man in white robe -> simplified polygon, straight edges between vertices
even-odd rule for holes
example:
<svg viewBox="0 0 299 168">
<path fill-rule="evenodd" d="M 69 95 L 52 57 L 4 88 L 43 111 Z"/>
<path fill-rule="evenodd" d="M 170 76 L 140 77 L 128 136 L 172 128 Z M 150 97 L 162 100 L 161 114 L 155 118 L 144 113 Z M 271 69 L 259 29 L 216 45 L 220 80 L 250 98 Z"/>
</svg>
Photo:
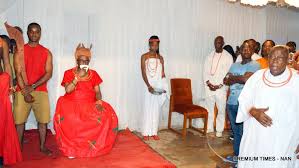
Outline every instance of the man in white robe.
<svg viewBox="0 0 299 168">
<path fill-rule="evenodd" d="M 299 82 L 299 74 L 293 69 L 287 68 L 288 58 L 288 49 L 284 46 L 277 46 L 271 49 L 269 56 L 269 69 L 263 69 L 256 72 L 246 83 L 239 97 L 239 107 L 236 122 L 239 123 L 244 122 L 243 135 L 240 146 L 240 151 L 238 159 L 238 168 L 299 168 L 299 160 L 296 158 L 298 153 L 299 135 L 299 94 L 298 90 Z"/>
<path fill-rule="evenodd" d="M 214 110 L 215 102 L 218 110 L 218 114 L 216 120 L 216 137 L 222 137 L 222 133 L 224 129 L 225 117 L 225 112 L 227 92 L 228 87 L 223 85 L 223 79 L 229 70 L 230 67 L 233 63 L 233 59 L 231 55 L 225 50 L 223 50 L 224 40 L 222 36 L 216 37 L 214 42 L 215 50 L 206 58 L 204 66 L 203 74 L 205 89 L 206 103 L 206 107 L 208 111 L 208 123 L 207 132 L 209 133 L 214 132 L 214 128 L 213 124 L 214 118 Z"/>
<path fill-rule="evenodd" d="M 258 46 L 257 47 L 257 42 L 253 39 L 249 39 L 248 41 L 252 48 L 256 49 Z M 263 57 L 261 57 L 261 56 L 254 52 L 252 56 L 251 55 L 251 59 L 255 61 Z M 242 60 L 242 56 L 240 55 L 239 54 L 236 60 L 236 62 L 241 62 Z"/>
</svg>

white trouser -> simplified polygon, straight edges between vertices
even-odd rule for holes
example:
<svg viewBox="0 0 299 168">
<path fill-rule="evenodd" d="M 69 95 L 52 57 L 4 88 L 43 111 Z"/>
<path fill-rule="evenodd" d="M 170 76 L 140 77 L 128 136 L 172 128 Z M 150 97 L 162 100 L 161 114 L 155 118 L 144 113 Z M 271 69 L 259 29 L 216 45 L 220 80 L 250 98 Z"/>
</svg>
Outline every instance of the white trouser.
<svg viewBox="0 0 299 168">
<path fill-rule="evenodd" d="M 216 131 L 219 132 L 223 132 L 224 128 L 225 118 L 226 98 L 226 95 L 222 94 L 215 94 L 217 95 L 210 96 L 206 98 L 206 107 L 208 111 L 208 125 L 207 127 L 208 131 L 214 131 L 213 122 L 214 124 L 214 110 L 215 102 L 218 110 L 218 114 L 216 120 Z"/>
</svg>

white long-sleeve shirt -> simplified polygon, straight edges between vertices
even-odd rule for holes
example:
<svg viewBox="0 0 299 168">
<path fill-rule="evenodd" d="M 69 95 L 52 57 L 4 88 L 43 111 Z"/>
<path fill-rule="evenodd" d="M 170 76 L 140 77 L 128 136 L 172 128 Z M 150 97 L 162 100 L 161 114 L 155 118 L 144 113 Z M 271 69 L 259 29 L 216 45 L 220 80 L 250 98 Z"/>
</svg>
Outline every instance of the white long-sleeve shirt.
<svg viewBox="0 0 299 168">
<path fill-rule="evenodd" d="M 207 97 L 215 95 L 222 94 L 226 95 L 227 89 L 225 85 L 221 88 L 215 91 L 211 91 L 207 85 L 206 86 L 206 81 L 210 80 L 210 83 L 214 85 L 218 85 L 223 84 L 223 80 L 228 72 L 230 68 L 233 63 L 233 59 L 231 55 L 225 50 L 223 50 L 222 53 L 218 53 L 214 50 L 206 59 L 204 65 L 203 75 L 205 90 L 205 96 Z"/>
</svg>

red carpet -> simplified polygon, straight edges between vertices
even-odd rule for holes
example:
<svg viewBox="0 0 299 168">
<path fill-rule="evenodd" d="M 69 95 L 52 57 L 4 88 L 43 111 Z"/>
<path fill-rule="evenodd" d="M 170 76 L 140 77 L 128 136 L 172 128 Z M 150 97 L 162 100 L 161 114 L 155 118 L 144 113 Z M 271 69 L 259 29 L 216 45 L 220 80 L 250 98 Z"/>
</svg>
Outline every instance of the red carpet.
<svg viewBox="0 0 299 168">
<path fill-rule="evenodd" d="M 24 138 L 25 142 L 23 152 L 24 161 L 8 167 L 15 168 L 137 168 L 141 167 L 146 168 L 175 168 L 175 165 L 166 160 L 154 151 L 147 145 L 140 140 L 137 136 L 133 134 L 128 130 L 124 130 L 119 132 L 115 145 L 112 151 L 107 155 L 95 158 L 87 158 L 73 159 L 71 160 L 61 155 L 58 150 L 55 142 L 54 135 L 48 133 L 47 143 L 47 147 L 54 151 L 53 156 L 48 157 L 43 155 L 39 152 L 39 140 L 37 131 L 32 131 L 26 132 Z"/>
</svg>

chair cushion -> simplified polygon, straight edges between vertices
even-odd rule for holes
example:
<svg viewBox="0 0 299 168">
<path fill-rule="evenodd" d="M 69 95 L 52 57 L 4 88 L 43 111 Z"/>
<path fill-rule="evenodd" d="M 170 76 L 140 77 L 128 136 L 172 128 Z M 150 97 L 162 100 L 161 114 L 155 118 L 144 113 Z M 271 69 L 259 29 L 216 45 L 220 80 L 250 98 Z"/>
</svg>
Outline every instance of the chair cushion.
<svg viewBox="0 0 299 168">
<path fill-rule="evenodd" d="M 207 113 L 207 110 L 204 108 L 200 106 L 191 104 L 176 104 L 178 105 L 174 105 L 174 107 L 173 111 L 181 113 L 192 113 L 190 112 L 194 113 L 195 112 L 199 114 L 202 113 L 202 114 Z"/>
</svg>

